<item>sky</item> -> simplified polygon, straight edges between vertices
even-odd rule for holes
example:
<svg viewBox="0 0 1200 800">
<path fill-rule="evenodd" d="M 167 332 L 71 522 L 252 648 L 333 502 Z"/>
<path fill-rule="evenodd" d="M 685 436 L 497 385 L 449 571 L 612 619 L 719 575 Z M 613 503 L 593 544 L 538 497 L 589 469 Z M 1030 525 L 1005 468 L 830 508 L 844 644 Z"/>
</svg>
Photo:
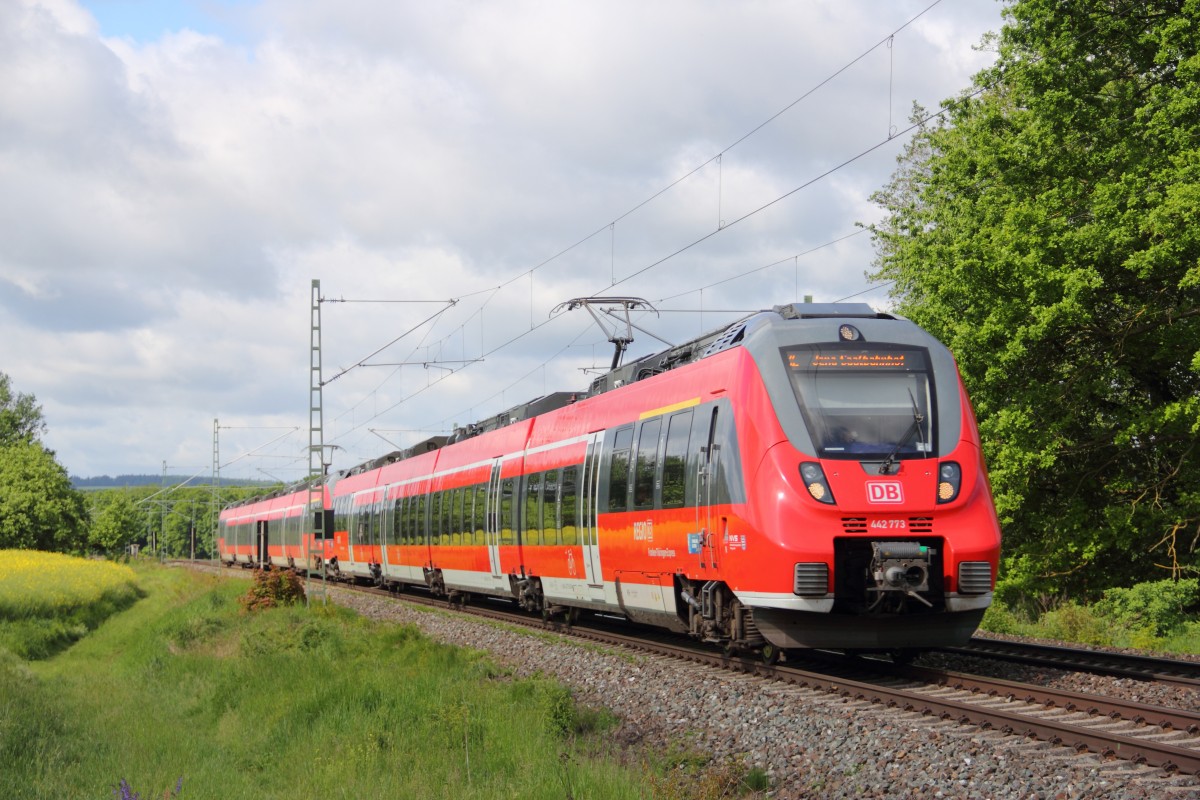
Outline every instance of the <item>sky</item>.
<svg viewBox="0 0 1200 800">
<path fill-rule="evenodd" d="M 882 218 L 871 197 L 895 171 L 915 102 L 930 110 L 969 87 L 973 75 L 994 60 L 982 37 L 1003 25 L 995 0 L 494 0 L 0 0 L 0 367 L 17 391 L 37 396 L 48 428 L 44 441 L 73 476 L 161 473 L 239 478 L 292 481 L 307 475 L 314 288 L 319 280 L 323 435 L 333 470 L 347 468 L 553 391 L 582 391 L 613 356 L 609 336 L 586 311 L 559 308 L 573 297 L 644 298 L 627 361 L 689 339 L 750 313 L 804 298 L 889 305 L 887 289 L 868 280 L 876 254 L 866 226 Z"/>
</svg>

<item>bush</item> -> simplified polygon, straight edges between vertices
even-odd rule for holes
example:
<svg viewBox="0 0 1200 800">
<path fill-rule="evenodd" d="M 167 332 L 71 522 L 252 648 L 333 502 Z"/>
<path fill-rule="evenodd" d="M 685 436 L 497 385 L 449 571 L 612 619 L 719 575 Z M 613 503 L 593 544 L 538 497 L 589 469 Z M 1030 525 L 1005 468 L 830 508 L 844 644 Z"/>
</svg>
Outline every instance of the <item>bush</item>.
<svg viewBox="0 0 1200 800">
<path fill-rule="evenodd" d="M 1098 645 L 1113 645 L 1111 627 L 1089 608 L 1070 601 L 1043 615 L 1039 621 L 1038 626 L 1042 631 L 1039 635 L 1055 639 Z"/>
<path fill-rule="evenodd" d="M 983 630 L 999 634 L 1018 635 L 1023 633 L 1023 626 L 1017 614 L 1001 603 L 994 600 L 986 611 L 980 626 Z"/>
<path fill-rule="evenodd" d="M 1182 628 L 1200 607 L 1200 579 L 1166 580 L 1136 584 L 1128 588 L 1117 588 L 1106 590 L 1103 597 L 1094 607 L 1097 614 L 1137 634 L 1152 638 L 1164 637 Z"/>
<path fill-rule="evenodd" d="M 247 593 L 241 599 L 241 604 L 246 611 L 254 611 L 281 606 L 294 605 L 304 601 L 306 597 L 302 579 L 294 570 L 277 570 L 259 569 L 254 572 L 253 582 Z"/>
</svg>

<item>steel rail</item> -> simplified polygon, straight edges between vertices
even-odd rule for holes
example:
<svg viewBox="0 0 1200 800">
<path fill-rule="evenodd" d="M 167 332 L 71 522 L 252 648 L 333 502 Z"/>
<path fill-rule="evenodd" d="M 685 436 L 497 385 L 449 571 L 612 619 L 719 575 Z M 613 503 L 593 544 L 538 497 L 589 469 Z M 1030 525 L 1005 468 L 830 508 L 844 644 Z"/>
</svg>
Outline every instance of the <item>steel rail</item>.
<svg viewBox="0 0 1200 800">
<path fill-rule="evenodd" d="M 1119 653 L 1061 646 L 1014 642 L 978 637 L 974 637 L 966 648 L 937 648 L 938 652 L 1005 660 L 1013 662 L 1145 681 L 1149 680 L 1185 688 L 1200 689 L 1200 663 L 1167 658 Z"/>
</svg>

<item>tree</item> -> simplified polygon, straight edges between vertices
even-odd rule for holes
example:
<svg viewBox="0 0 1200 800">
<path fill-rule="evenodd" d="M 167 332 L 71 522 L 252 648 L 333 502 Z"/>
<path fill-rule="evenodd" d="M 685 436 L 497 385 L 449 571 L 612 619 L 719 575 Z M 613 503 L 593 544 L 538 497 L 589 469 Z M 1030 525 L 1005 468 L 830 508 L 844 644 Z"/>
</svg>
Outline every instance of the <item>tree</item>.
<svg viewBox="0 0 1200 800">
<path fill-rule="evenodd" d="M 873 230 L 878 256 L 872 278 L 892 281 L 898 309 L 947 343 L 955 353 L 978 414 L 1005 534 L 1004 574 L 1010 585 L 1027 593 L 1061 590 L 1094 595 L 1109 586 L 1200 570 L 1200 461 L 1196 435 L 1200 424 L 1200 0 L 1019 0 L 1006 9 L 995 65 L 976 76 L 972 88 L 914 135 L 891 182 L 874 197 L 888 214 Z"/>
<path fill-rule="evenodd" d="M 127 490 L 114 490 L 107 492 L 93 492 L 88 497 L 90 509 L 90 523 L 88 538 L 89 545 L 111 556 L 123 554 L 127 546 L 137 540 L 145 529 L 143 516 L 136 507 Z"/>
<path fill-rule="evenodd" d="M 0 448 L 0 548 L 36 549 L 50 551 L 77 551 L 82 549 L 85 514 L 83 498 L 72 487 L 65 469 L 54 460 L 53 455 L 36 442 L 17 442 Z"/>
<path fill-rule="evenodd" d="M 46 428 L 41 407 L 37 404 L 35 396 L 21 393 L 13 395 L 10 376 L 0 371 L 0 447 L 20 442 L 37 441 Z"/>
</svg>

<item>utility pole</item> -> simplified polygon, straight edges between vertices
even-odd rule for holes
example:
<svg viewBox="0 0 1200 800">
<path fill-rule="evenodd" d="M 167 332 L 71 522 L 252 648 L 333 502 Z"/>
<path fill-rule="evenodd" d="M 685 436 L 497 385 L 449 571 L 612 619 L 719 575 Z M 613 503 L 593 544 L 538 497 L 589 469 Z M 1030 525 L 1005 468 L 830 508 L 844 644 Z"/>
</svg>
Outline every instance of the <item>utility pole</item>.
<svg viewBox="0 0 1200 800">
<path fill-rule="evenodd" d="M 306 604 L 309 604 L 314 584 L 312 574 L 315 563 L 319 563 L 320 577 L 320 591 L 322 604 L 327 603 L 326 568 L 324 556 L 325 528 L 325 482 L 326 468 L 324 460 L 323 421 L 323 394 L 321 336 L 321 311 L 320 281 L 314 278 L 311 283 L 310 328 L 310 424 L 307 515 L 312 523 L 312 531 L 309 543 L 306 570 Z"/>
<path fill-rule="evenodd" d="M 220 499 L 219 427 L 217 418 L 214 418 L 213 427 L 213 443 L 212 480 L 211 484 L 212 492 L 212 519 L 213 523 L 212 540 L 212 557 L 214 564 L 219 557 L 218 550 L 219 516 L 221 510 Z"/>
</svg>

